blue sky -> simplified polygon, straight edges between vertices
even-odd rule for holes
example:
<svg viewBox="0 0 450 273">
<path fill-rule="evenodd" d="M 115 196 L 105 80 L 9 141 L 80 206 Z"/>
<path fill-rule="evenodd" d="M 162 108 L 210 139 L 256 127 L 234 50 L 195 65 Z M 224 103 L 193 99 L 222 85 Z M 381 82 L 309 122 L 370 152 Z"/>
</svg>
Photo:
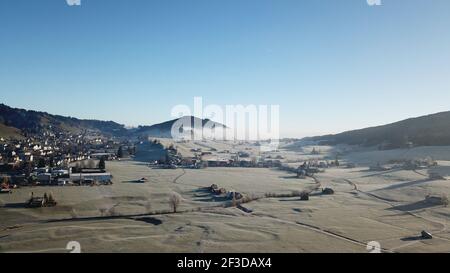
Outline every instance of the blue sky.
<svg viewBox="0 0 450 273">
<path fill-rule="evenodd" d="M 205 104 L 280 104 L 282 136 L 290 137 L 330 133 L 387 123 L 410 117 L 450 110 L 450 0 L 382 0 L 382 6 L 370 6 L 362 0 L 83 0 L 80 7 L 69 7 L 64 0 L 1 0 L 0 8 L 0 101 L 11 106 L 85 118 L 112 120 L 129 125 L 151 124 L 169 119 L 172 107 L 178 104 L 192 105 L 194 96 L 202 96 Z"/>
</svg>

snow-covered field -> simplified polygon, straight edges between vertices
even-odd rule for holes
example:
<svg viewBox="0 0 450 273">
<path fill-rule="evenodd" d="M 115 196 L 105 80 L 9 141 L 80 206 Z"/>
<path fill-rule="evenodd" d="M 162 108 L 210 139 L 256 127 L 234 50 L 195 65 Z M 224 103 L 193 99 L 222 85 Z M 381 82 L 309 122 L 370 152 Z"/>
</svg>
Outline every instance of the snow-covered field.
<svg viewBox="0 0 450 273">
<path fill-rule="evenodd" d="M 421 158 L 430 156 L 439 161 L 439 170 L 446 173 L 450 158 L 450 147 L 427 147 L 408 150 L 381 151 L 369 150 L 360 151 L 339 147 L 343 160 L 357 164 L 356 168 L 331 168 L 317 175 L 322 187 L 332 187 L 335 191 L 335 195 L 312 194 L 309 201 L 300 201 L 298 197 L 265 198 L 245 204 L 254 213 L 246 213 L 234 207 L 225 208 L 223 199 L 214 197 L 203 189 L 213 184 L 249 195 L 263 195 L 267 193 L 285 194 L 313 187 L 316 181 L 309 179 L 297 179 L 294 174 L 272 169 L 228 168 L 210 168 L 199 170 L 166 170 L 149 168 L 144 162 L 133 161 L 107 162 L 107 168 L 114 176 L 114 185 L 98 187 L 39 187 L 18 189 L 11 195 L 0 195 L 0 252 L 68 252 L 64 249 L 69 241 L 79 241 L 84 252 L 367 252 L 366 244 L 371 241 L 379 241 L 384 251 L 401 252 L 450 252 L 449 208 L 424 202 L 427 195 L 450 195 L 450 181 L 428 179 L 428 169 L 415 171 L 398 169 L 377 172 L 369 171 L 368 166 L 402 158 Z M 272 155 L 282 155 L 284 160 L 294 165 L 308 158 L 334 158 L 337 147 L 315 147 L 320 151 L 320 155 L 311 155 L 312 147 L 298 147 L 288 150 L 282 149 Z M 51 191 L 59 203 L 56 208 L 24 209 L 21 204 L 28 198 L 31 191 L 38 195 Z M 218 143 L 205 143 L 217 150 L 254 150 L 253 145 Z M 178 214 L 165 214 L 170 208 L 168 201 L 171 192 L 178 192 L 183 198 Z M 424 229 L 434 234 L 434 240 L 424 240 L 417 238 Z M 134 182 L 144 176 L 150 181 L 142 185 Z M 185 150 L 196 149 L 199 145 L 186 143 Z"/>
</svg>

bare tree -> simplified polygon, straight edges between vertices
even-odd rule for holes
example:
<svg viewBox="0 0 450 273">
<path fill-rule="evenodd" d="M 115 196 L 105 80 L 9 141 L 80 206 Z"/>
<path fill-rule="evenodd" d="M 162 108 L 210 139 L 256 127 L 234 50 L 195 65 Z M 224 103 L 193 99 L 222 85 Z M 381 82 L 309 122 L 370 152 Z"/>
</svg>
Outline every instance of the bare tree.
<svg viewBox="0 0 450 273">
<path fill-rule="evenodd" d="M 449 203 L 449 200 L 447 195 L 443 194 L 441 197 L 442 203 L 443 206 L 448 207 Z"/>
<path fill-rule="evenodd" d="M 109 216 L 118 216 L 118 214 L 116 208 L 117 207 L 121 204 L 115 204 L 115 205 L 109 208 L 108 211 Z"/>
<path fill-rule="evenodd" d="M 99 210 L 102 218 L 103 217 L 106 215 L 107 209 L 105 208 L 100 208 Z"/>
<path fill-rule="evenodd" d="M 4 176 L 2 182 L 1 187 L 4 188 L 2 187 L 6 188 L 9 187 L 9 181 L 8 177 L 5 176 L 5 178 Z"/>
<path fill-rule="evenodd" d="M 76 210 L 73 208 L 72 209 L 70 212 L 70 216 L 71 214 L 72 219 L 77 219 L 78 218 L 78 214 Z"/>
<path fill-rule="evenodd" d="M 235 196 L 233 192 L 233 198 L 231 204 L 232 207 L 236 207 L 238 204 L 236 197 Z"/>
<path fill-rule="evenodd" d="M 174 213 L 176 213 L 179 206 L 181 204 L 182 198 L 179 193 L 174 192 L 170 195 L 169 202 L 169 203 L 171 207 L 172 208 Z"/>
</svg>

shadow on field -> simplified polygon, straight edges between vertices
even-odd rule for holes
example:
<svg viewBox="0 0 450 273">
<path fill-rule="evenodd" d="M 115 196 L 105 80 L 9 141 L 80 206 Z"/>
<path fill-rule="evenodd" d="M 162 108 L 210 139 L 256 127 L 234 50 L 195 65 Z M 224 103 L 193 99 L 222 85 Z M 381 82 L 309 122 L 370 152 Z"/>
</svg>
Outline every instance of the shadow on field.
<svg viewBox="0 0 450 273">
<path fill-rule="evenodd" d="M 193 211 L 180 211 L 178 212 L 168 211 L 165 212 L 159 212 L 143 214 L 129 215 L 123 215 L 103 216 L 81 217 L 72 218 L 58 219 L 43 220 L 42 223 L 54 223 L 77 222 L 85 222 L 98 221 L 121 220 L 130 220 L 147 222 L 155 225 L 159 225 L 163 223 L 162 221 L 148 215 L 170 215 L 187 213 Z"/>
<path fill-rule="evenodd" d="M 140 218 L 137 218 L 134 220 L 143 222 L 157 226 L 163 224 L 163 221 L 152 217 L 144 217 Z"/>
<path fill-rule="evenodd" d="M 297 175 L 293 175 L 295 176 L 281 176 L 278 178 L 285 179 L 293 179 L 300 180 Z"/>
<path fill-rule="evenodd" d="M 280 199 L 277 201 L 282 202 L 287 202 L 300 201 L 299 197 L 293 197 L 288 199 L 286 198 Z"/>
<path fill-rule="evenodd" d="M 129 181 L 122 181 L 122 183 L 127 184 L 144 184 L 146 183 L 138 180 L 131 180 Z"/>
<path fill-rule="evenodd" d="M 8 204 L 4 204 L 3 208 L 9 208 L 13 209 L 26 208 L 26 207 L 25 203 L 6 203 Z"/>
<path fill-rule="evenodd" d="M 377 191 L 388 190 L 392 190 L 401 188 L 410 186 L 414 186 L 429 182 L 432 182 L 432 180 L 428 179 L 423 179 L 419 180 L 403 183 L 393 185 L 383 188 L 377 190 Z"/>
<path fill-rule="evenodd" d="M 430 203 L 425 201 L 418 201 L 420 202 L 410 203 L 412 204 L 401 205 L 386 209 L 389 210 L 393 210 L 407 212 L 425 209 L 439 206 L 440 205 Z"/>
<path fill-rule="evenodd" d="M 193 199 L 193 201 L 200 202 L 224 202 L 228 200 L 226 197 L 227 196 L 218 196 L 212 195 L 208 196 L 207 195 L 203 196 L 200 196 Z"/>
<path fill-rule="evenodd" d="M 216 195 L 212 193 L 211 192 L 209 188 L 200 188 L 198 189 L 192 191 L 192 192 L 194 196 L 193 199 L 193 201 L 200 202 L 222 202 L 227 201 L 227 199 L 225 195 Z"/>
<path fill-rule="evenodd" d="M 400 239 L 403 241 L 407 242 L 414 241 L 418 241 L 424 239 L 420 236 L 410 236 L 412 237 L 407 237 Z"/>
<path fill-rule="evenodd" d="M 206 187 L 202 188 L 201 188 L 193 190 L 191 191 L 195 194 L 201 193 L 205 194 L 209 194 L 210 193 L 210 189 L 208 188 L 204 188 Z"/>
<path fill-rule="evenodd" d="M 301 200 L 301 198 L 299 197 L 290 197 L 292 198 L 287 199 L 289 198 L 280 199 L 277 201 L 282 202 L 307 202 L 310 200 Z"/>
<path fill-rule="evenodd" d="M 398 169 L 394 169 L 390 170 L 384 171 L 373 173 L 375 171 L 365 170 L 361 170 L 356 172 L 366 173 L 369 172 L 372 174 L 361 176 L 363 178 L 373 177 L 386 174 L 393 173 L 398 171 Z"/>
<path fill-rule="evenodd" d="M 130 160 L 129 162 L 133 162 L 131 163 L 136 166 L 147 166 L 150 164 L 147 162 L 138 161 L 134 159 L 133 160 L 133 161 Z"/>
</svg>

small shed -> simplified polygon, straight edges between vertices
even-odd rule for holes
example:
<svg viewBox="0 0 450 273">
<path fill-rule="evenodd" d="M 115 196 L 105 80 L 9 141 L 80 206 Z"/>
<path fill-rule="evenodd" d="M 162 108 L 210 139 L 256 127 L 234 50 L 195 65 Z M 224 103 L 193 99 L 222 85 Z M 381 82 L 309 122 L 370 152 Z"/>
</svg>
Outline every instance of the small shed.
<svg viewBox="0 0 450 273">
<path fill-rule="evenodd" d="M 146 178 L 141 178 L 141 179 L 137 181 L 140 183 L 147 183 L 149 180 Z"/>
<path fill-rule="evenodd" d="M 433 237 L 431 233 L 427 231 L 422 231 L 421 235 L 422 239 L 427 239 L 425 240 L 433 239 Z"/>
<path fill-rule="evenodd" d="M 325 188 L 324 190 L 323 188 L 322 194 L 327 195 L 332 195 L 336 192 L 332 189 L 330 188 Z"/>
<path fill-rule="evenodd" d="M 300 195 L 300 200 L 303 201 L 309 201 L 310 194 L 307 192 L 302 192 Z"/>
</svg>

